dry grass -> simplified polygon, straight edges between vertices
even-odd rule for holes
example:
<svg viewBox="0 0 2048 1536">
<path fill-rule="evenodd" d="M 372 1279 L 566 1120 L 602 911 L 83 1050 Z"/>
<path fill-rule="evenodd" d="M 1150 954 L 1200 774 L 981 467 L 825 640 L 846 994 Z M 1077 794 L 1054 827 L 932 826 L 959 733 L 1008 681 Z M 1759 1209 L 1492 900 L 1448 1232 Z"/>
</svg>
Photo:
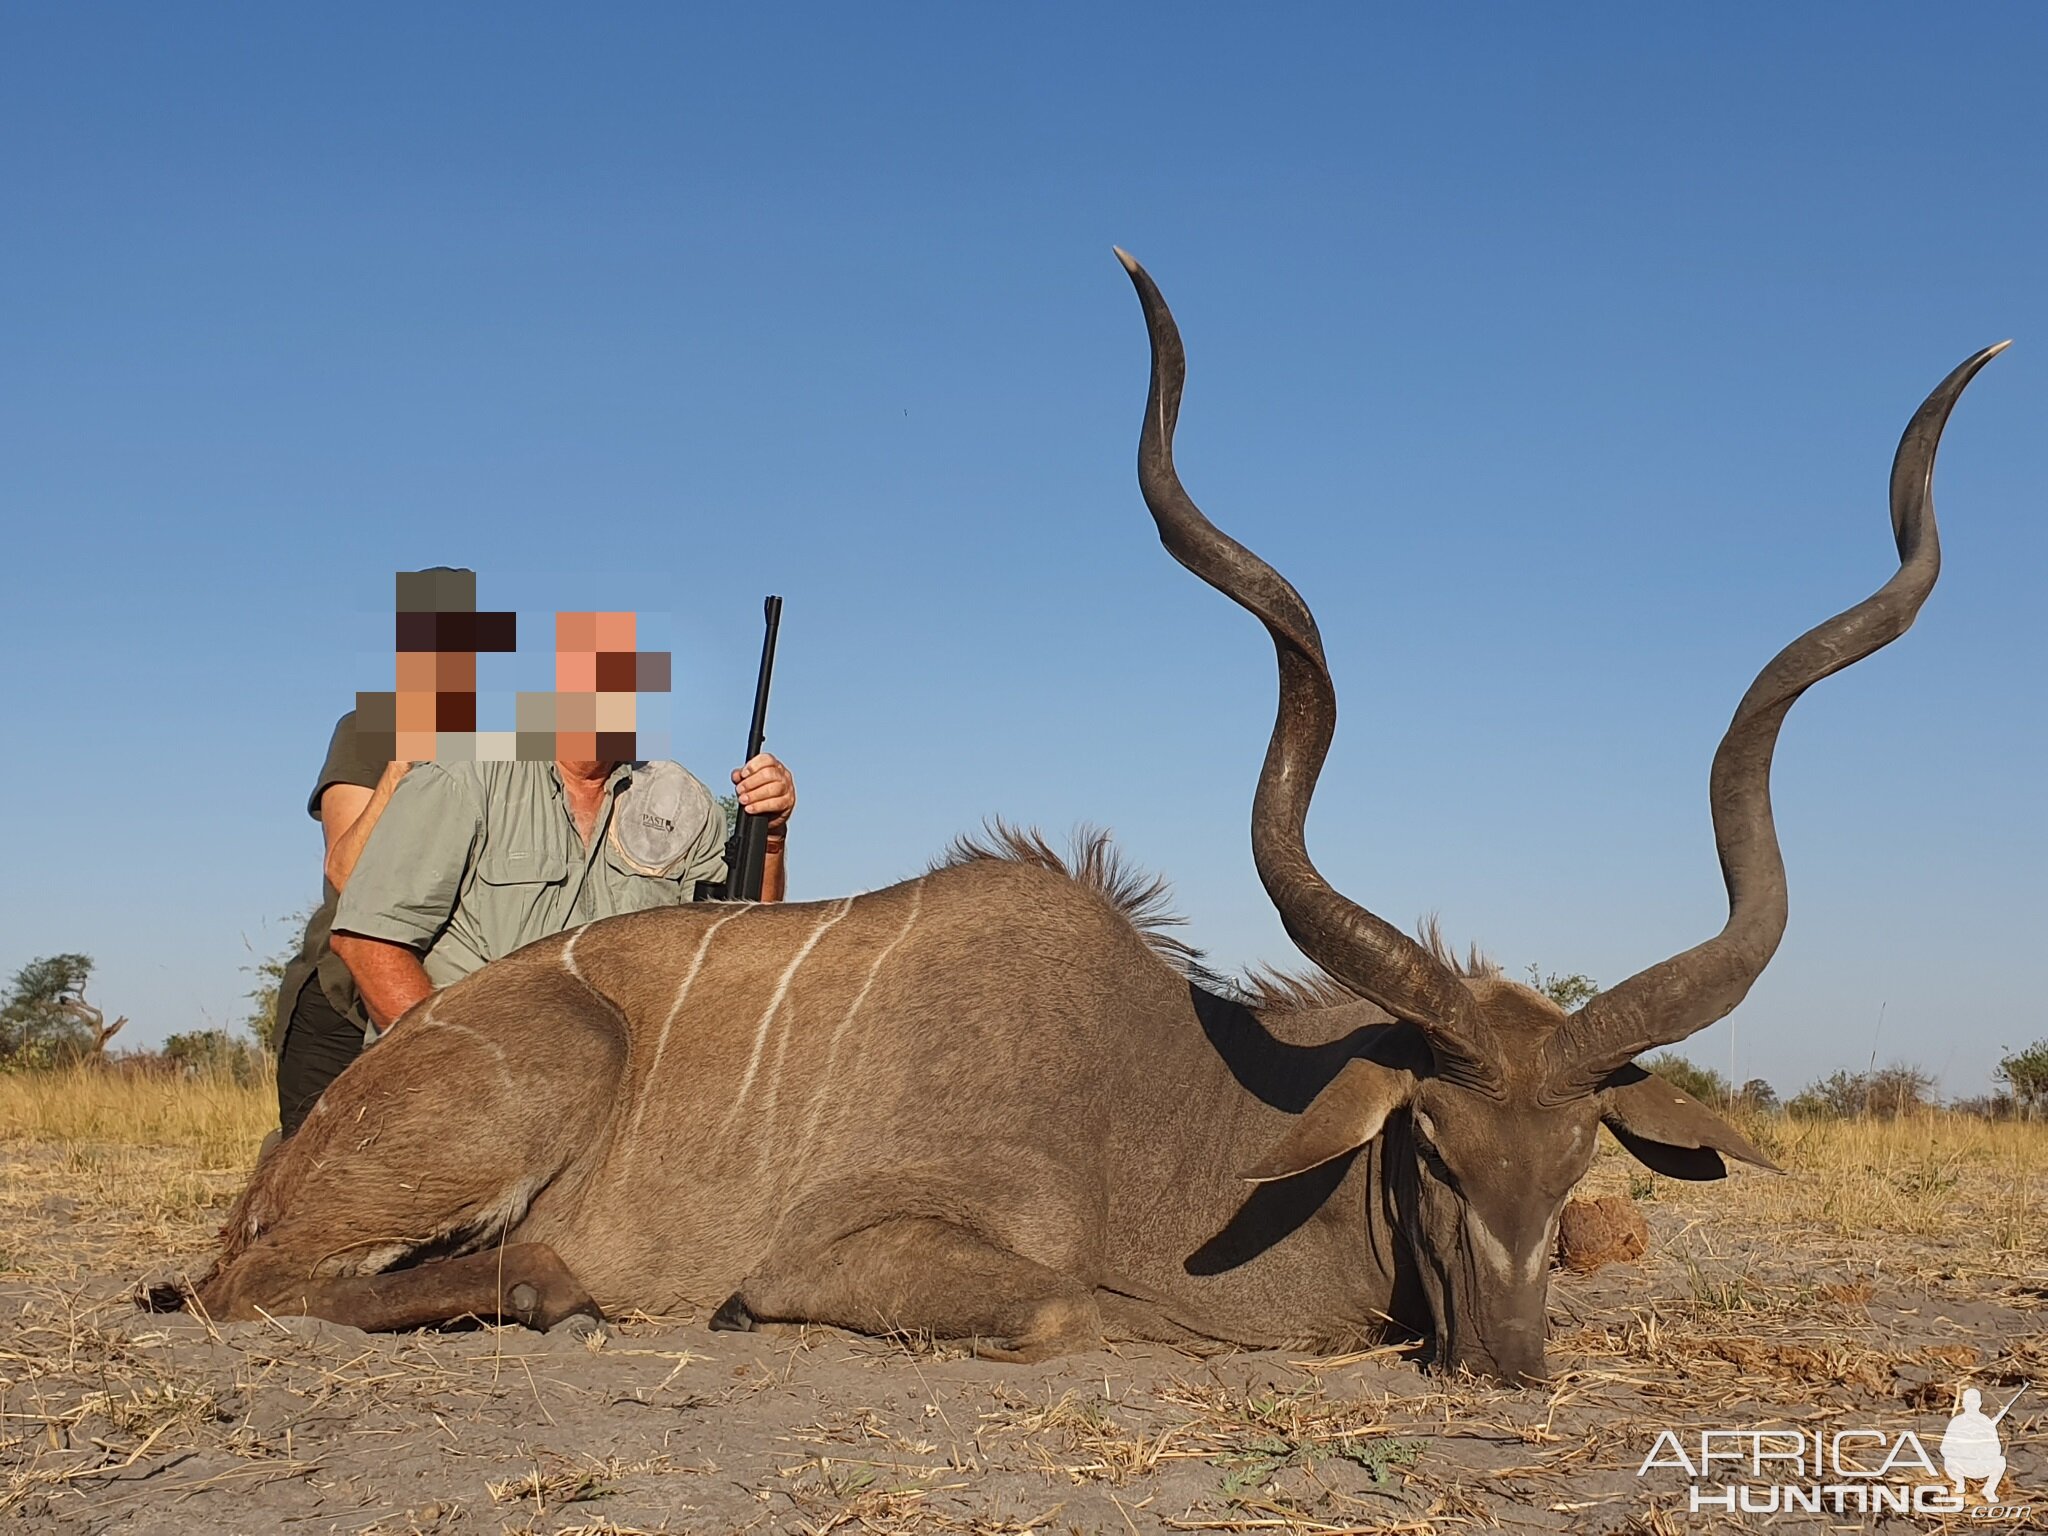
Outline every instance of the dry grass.
<svg viewBox="0 0 2048 1536">
<path fill-rule="evenodd" d="M 274 1080 L 237 1083 L 226 1077 L 132 1077 L 85 1066 L 61 1072 L 0 1074 L 0 1278 L 66 1280 L 112 1267 L 139 1273 L 175 1257 L 199 1258 L 221 1213 L 239 1191 L 263 1137 L 277 1122 Z M 41 1234 L 82 1230 L 90 1235 L 76 1244 L 38 1241 Z"/>
<path fill-rule="evenodd" d="M 210 1170 L 247 1168 L 262 1137 L 277 1125 L 276 1085 L 270 1075 L 244 1084 L 225 1076 L 145 1076 L 83 1067 L 50 1073 L 0 1073 L 0 1142 L 21 1142 L 63 1148 L 108 1146 L 174 1149 L 192 1154 L 195 1167 Z"/>
<path fill-rule="evenodd" d="M 1783 1178 L 1742 1170 L 1727 1182 L 1692 1186 L 1649 1175 L 1612 1145 L 1606 1143 L 1581 1193 L 1623 1192 L 1698 1214 L 1702 1226 L 1767 1236 L 1883 1269 L 1899 1278 L 2013 1280 L 2048 1275 L 2048 1122 L 1992 1122 L 1935 1109 L 1894 1120 L 1803 1121 L 1777 1116 L 1746 1119 L 1742 1129 L 1787 1172 Z"/>
</svg>

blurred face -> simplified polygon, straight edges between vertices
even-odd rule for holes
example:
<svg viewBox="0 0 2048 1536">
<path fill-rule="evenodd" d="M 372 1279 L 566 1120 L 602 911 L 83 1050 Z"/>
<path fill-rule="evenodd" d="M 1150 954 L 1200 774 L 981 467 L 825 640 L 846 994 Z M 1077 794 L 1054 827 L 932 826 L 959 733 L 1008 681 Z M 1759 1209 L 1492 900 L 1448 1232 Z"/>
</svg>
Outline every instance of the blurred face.
<svg viewBox="0 0 2048 1536">
<path fill-rule="evenodd" d="M 426 760 L 435 757 L 437 733 L 476 731 L 476 683 L 477 653 L 472 650 L 398 651 L 396 668 L 394 757 L 406 760 Z"/>
<path fill-rule="evenodd" d="M 669 689 L 669 653 L 637 651 L 637 616 L 631 612 L 565 612 L 556 614 L 556 689 L 554 701 L 555 759 L 576 767 L 633 760 L 637 757 L 637 693 Z"/>
<path fill-rule="evenodd" d="M 397 574 L 395 688 L 391 692 L 357 693 L 357 731 L 369 753 L 397 760 L 516 760 L 560 763 L 582 772 L 639 757 L 637 694 L 670 689 L 670 654 L 637 650 L 637 615 L 622 611 L 557 613 L 554 658 L 555 688 L 515 694 L 513 729 L 478 730 L 478 654 L 515 651 L 516 614 L 476 611 L 474 572 L 441 568 Z"/>
<path fill-rule="evenodd" d="M 395 618 L 395 686 L 392 692 L 357 694 L 357 728 L 371 754 L 397 760 L 417 761 L 474 756 L 477 727 L 477 657 L 480 652 L 511 652 L 516 645 L 516 616 L 510 612 L 477 612 L 475 604 L 475 574 L 467 570 L 441 569 L 398 573 Z"/>
</svg>

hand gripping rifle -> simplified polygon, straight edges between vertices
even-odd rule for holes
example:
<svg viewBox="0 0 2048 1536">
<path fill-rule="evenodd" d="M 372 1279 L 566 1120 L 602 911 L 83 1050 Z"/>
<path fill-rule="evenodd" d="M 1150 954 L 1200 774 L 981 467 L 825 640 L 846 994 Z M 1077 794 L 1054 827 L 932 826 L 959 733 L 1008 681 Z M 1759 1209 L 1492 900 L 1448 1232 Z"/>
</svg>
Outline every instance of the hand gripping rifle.
<svg viewBox="0 0 2048 1536">
<path fill-rule="evenodd" d="M 707 883 L 700 886 L 700 897 L 758 901 L 762 895 L 769 816 L 740 811 L 726 846 L 727 879 L 722 886 Z M 765 631 L 744 766 L 760 753 L 764 742 L 766 715 L 783 598 L 772 594 L 764 599 Z"/>
</svg>

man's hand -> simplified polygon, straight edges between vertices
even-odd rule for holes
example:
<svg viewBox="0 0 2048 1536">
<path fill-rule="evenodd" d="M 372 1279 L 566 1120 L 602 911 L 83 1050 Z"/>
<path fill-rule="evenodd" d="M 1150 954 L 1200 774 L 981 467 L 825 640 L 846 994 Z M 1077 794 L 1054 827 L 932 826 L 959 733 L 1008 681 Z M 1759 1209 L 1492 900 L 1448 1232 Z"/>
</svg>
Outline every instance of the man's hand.
<svg viewBox="0 0 2048 1536">
<path fill-rule="evenodd" d="M 732 775 L 741 811 L 750 814 L 762 814 L 770 817 L 769 831 L 772 838 L 783 836 L 797 800 L 794 779 L 787 767 L 771 754 L 763 753 L 750 760 L 743 768 L 734 770 Z"/>
</svg>

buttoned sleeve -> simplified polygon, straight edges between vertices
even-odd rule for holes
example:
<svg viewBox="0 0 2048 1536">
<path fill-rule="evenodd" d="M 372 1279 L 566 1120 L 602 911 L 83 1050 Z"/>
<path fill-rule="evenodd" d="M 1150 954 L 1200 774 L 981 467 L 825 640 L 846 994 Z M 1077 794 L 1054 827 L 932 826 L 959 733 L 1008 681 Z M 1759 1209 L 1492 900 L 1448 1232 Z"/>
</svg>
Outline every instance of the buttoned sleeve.
<svg viewBox="0 0 2048 1536">
<path fill-rule="evenodd" d="M 427 761 L 415 765 L 400 782 L 366 843 L 339 902 L 333 929 L 426 950 L 452 918 L 483 830 L 482 804 L 473 777 Z"/>
</svg>

